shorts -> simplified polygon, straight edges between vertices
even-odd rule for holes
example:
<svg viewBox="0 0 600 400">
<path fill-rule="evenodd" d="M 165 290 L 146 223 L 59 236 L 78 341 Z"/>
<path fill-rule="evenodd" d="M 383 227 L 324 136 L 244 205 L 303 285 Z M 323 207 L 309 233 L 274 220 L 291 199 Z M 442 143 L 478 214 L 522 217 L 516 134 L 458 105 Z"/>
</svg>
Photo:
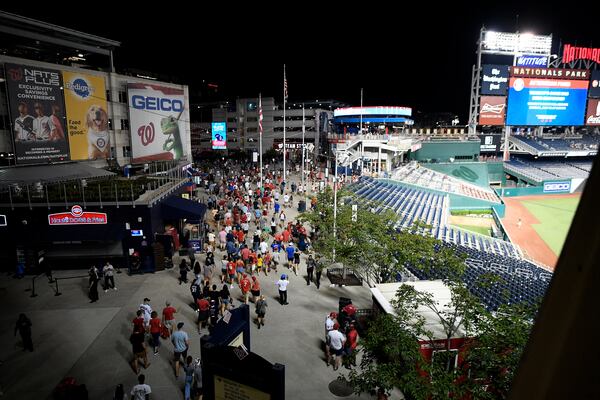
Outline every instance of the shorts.
<svg viewBox="0 0 600 400">
<path fill-rule="evenodd" d="M 256 297 L 260 296 L 260 290 L 251 290 L 251 294 Z"/>
<path fill-rule="evenodd" d="M 331 349 L 332 353 L 337 356 L 342 356 L 344 353 L 344 349 L 342 348 L 338 349 Z"/>
<path fill-rule="evenodd" d="M 236 269 L 237 273 L 243 273 L 245 269 L 243 268 L 245 267 L 237 267 Z"/>
<path fill-rule="evenodd" d="M 199 311 L 198 316 L 198 321 L 200 322 L 207 321 L 209 317 L 209 310 L 205 310 L 203 311 Z"/>
<path fill-rule="evenodd" d="M 182 356 L 184 362 L 187 357 L 187 355 L 188 349 L 184 350 L 186 351 L 180 352 L 174 351 L 174 361 L 180 361 Z"/>
<path fill-rule="evenodd" d="M 164 324 L 168 329 L 172 329 L 173 328 L 175 324 L 175 320 L 165 320 Z"/>
<path fill-rule="evenodd" d="M 146 351 L 141 352 L 135 353 L 134 354 L 134 359 L 145 358 L 146 356 Z"/>
<path fill-rule="evenodd" d="M 228 305 L 230 302 L 229 298 L 221 298 L 221 302 L 226 305 Z"/>
<path fill-rule="evenodd" d="M 256 313 L 259 318 L 264 318 L 265 316 L 265 312 L 258 312 Z"/>
</svg>

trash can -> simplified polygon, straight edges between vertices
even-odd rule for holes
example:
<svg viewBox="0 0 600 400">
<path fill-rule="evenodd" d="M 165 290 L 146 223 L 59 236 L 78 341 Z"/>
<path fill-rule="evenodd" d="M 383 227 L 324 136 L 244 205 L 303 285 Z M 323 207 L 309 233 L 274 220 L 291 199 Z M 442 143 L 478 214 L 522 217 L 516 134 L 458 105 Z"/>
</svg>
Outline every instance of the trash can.
<svg viewBox="0 0 600 400">
<path fill-rule="evenodd" d="M 306 210 L 306 201 L 304 200 L 300 200 L 298 203 L 298 212 L 305 212 Z"/>
</svg>

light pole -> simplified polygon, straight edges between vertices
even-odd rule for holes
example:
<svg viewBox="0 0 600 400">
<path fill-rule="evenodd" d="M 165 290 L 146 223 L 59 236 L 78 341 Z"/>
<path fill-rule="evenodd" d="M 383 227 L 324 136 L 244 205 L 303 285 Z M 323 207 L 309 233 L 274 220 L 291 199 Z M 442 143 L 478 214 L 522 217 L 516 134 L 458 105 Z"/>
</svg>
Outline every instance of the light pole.
<svg viewBox="0 0 600 400">
<path fill-rule="evenodd" d="M 335 257 L 336 233 L 336 228 L 337 206 L 337 186 L 338 164 L 338 151 L 336 147 L 335 154 L 335 165 L 334 163 L 335 168 L 334 173 L 334 212 L 333 229 L 334 245 L 332 253 L 333 262 L 335 262 Z"/>
</svg>

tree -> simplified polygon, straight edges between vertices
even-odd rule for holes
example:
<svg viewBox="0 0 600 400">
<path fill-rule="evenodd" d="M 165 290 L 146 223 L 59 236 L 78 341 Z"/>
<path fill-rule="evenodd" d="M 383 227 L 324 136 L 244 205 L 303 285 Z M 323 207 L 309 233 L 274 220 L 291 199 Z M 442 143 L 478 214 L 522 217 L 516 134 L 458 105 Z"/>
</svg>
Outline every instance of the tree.
<svg viewBox="0 0 600 400">
<path fill-rule="evenodd" d="M 418 399 L 440 399 L 469 397 L 475 399 L 487 399 L 506 398 L 532 326 L 536 308 L 521 305 L 503 306 L 496 312 L 488 311 L 459 279 L 445 279 L 452 295 L 449 304 L 439 306 L 429 293 L 419 292 L 409 285 L 401 285 L 392 303 L 395 313 L 378 317 L 370 326 L 365 337 L 361 341 L 363 356 L 359 370 L 349 373 L 349 380 L 357 393 L 377 387 L 389 388 L 395 386 L 400 388 L 407 397 Z M 424 307 L 433 312 L 444 333 L 445 344 L 442 352 L 438 352 L 438 357 L 427 361 L 420 353 L 414 354 L 414 348 L 418 348 L 418 341 L 426 340 L 435 349 L 434 341 L 441 338 L 427 328 L 423 315 L 416 310 Z M 454 356 L 450 352 L 450 339 L 461 335 L 467 339 L 458 351 L 462 360 L 454 369 Z M 403 339 L 404 350 L 393 349 L 380 343 L 400 343 L 399 337 Z"/>
</svg>

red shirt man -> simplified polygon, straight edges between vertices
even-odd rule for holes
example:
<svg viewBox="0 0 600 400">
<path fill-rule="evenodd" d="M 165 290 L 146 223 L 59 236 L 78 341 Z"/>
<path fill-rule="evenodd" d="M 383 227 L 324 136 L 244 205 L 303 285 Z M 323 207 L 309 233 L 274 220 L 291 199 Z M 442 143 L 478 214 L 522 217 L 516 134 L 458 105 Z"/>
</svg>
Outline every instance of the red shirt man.
<svg viewBox="0 0 600 400">
<path fill-rule="evenodd" d="M 290 237 L 290 233 L 287 229 L 282 232 L 282 238 L 285 243 L 289 242 Z"/>
<path fill-rule="evenodd" d="M 240 283 L 240 288 L 243 294 L 247 293 L 250 290 L 251 284 L 249 280 L 245 274 L 244 275 Z"/>
<path fill-rule="evenodd" d="M 163 309 L 162 313 L 165 321 L 170 321 L 174 320 L 174 313 L 176 313 L 176 309 L 173 307 L 169 305 Z"/>
<path fill-rule="evenodd" d="M 197 300 L 198 309 L 202 312 L 205 312 L 209 310 L 210 306 L 210 304 L 208 300 L 204 298 L 202 298 Z"/>
</svg>

